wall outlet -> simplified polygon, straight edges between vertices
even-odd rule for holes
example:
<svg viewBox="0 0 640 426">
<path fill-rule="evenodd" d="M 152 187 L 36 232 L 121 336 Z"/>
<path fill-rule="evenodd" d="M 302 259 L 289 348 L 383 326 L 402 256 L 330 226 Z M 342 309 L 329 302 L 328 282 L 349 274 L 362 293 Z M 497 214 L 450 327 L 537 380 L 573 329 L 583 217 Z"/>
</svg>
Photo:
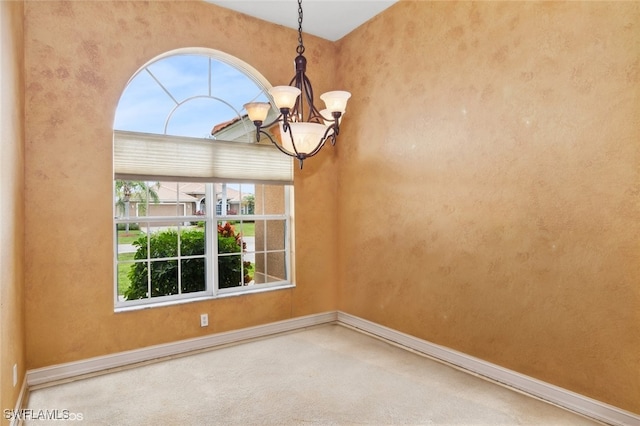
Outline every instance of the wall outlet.
<svg viewBox="0 0 640 426">
<path fill-rule="evenodd" d="M 207 327 L 208 325 L 208 314 L 201 314 L 200 317 L 200 326 L 203 327 Z"/>
<path fill-rule="evenodd" d="M 18 371 L 17 364 L 14 364 L 13 367 L 13 386 L 14 388 L 17 384 L 18 380 Z"/>
</svg>

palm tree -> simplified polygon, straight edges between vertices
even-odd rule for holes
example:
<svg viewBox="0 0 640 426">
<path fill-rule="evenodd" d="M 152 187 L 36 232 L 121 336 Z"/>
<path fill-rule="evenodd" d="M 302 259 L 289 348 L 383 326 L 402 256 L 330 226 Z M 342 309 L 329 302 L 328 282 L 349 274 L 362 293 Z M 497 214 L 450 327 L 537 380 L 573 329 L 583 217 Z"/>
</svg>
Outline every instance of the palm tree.
<svg viewBox="0 0 640 426">
<path fill-rule="evenodd" d="M 156 190 L 159 186 L 159 182 L 156 182 L 151 185 L 143 181 L 134 181 L 116 180 L 115 186 L 116 198 L 117 196 L 116 206 L 123 214 L 124 218 L 129 218 L 130 201 L 133 201 L 141 204 L 142 208 L 146 209 L 147 202 L 150 198 L 152 202 L 157 203 L 160 201 Z M 126 232 L 129 233 L 129 224 L 127 221 L 126 226 Z"/>
<path fill-rule="evenodd" d="M 245 214 L 254 214 L 255 208 L 255 196 L 254 194 L 250 194 L 243 197 L 243 205 L 245 206 L 246 210 Z"/>
</svg>

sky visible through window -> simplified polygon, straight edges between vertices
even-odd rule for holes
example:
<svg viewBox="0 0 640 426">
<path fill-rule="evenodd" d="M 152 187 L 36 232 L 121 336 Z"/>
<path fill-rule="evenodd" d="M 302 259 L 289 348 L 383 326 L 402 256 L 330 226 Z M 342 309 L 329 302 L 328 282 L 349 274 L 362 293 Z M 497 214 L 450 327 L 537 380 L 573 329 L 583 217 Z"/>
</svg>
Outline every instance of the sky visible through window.
<svg viewBox="0 0 640 426">
<path fill-rule="evenodd" d="M 246 114 L 243 105 L 249 102 L 270 102 L 262 87 L 241 71 L 226 63 L 203 54 L 178 54 L 163 58 L 148 65 L 139 71 L 131 80 L 121 96 L 115 115 L 114 129 L 127 131 L 211 139 L 214 126 L 239 118 Z M 254 193 L 253 185 L 243 185 L 241 190 L 248 194 Z M 240 184 L 228 184 L 231 189 L 240 190 Z"/>
<path fill-rule="evenodd" d="M 241 71 L 219 60 L 204 55 L 182 54 L 164 58 L 150 64 L 138 72 L 123 92 L 115 114 L 114 129 L 130 131 L 202 138 L 210 138 L 212 127 L 247 114 L 242 105 L 252 101 L 269 102 L 261 87 Z"/>
</svg>

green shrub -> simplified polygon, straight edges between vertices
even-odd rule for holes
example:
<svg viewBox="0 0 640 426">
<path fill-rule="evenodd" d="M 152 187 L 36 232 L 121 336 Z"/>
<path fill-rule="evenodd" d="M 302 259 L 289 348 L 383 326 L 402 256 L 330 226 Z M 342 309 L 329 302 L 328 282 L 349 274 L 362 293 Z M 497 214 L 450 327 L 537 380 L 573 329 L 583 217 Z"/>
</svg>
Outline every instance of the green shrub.
<svg viewBox="0 0 640 426">
<path fill-rule="evenodd" d="M 131 243 L 138 248 L 133 259 L 140 260 L 151 258 L 151 297 L 178 294 L 178 260 L 156 261 L 152 259 L 177 257 L 178 233 L 174 229 L 151 234 L 149 240 L 150 256 L 147 252 L 146 234 Z M 244 249 L 240 234 L 236 234 L 232 225 L 218 226 L 218 253 L 237 253 L 237 255 L 219 256 L 218 260 L 219 282 L 219 288 L 233 287 L 250 282 L 251 278 L 247 273 L 242 281 L 241 253 Z M 201 291 L 205 290 L 205 260 L 201 258 L 181 259 L 182 287 L 182 293 Z M 127 300 L 141 299 L 148 297 L 147 277 L 149 273 L 147 261 L 133 264 L 129 273 L 130 287 L 123 293 Z M 203 229 L 183 230 L 180 236 L 180 249 L 182 256 L 197 255 L 205 253 L 205 235 Z M 251 263 L 246 261 L 244 265 L 246 273 L 250 269 Z"/>
<path fill-rule="evenodd" d="M 131 231 L 136 231 L 140 229 L 139 224 L 137 223 L 129 223 L 129 228 L 127 228 Z M 123 231 L 127 229 L 126 226 L 128 225 L 125 223 L 120 223 L 118 224 L 117 225 L 117 230 L 119 231 Z"/>
</svg>

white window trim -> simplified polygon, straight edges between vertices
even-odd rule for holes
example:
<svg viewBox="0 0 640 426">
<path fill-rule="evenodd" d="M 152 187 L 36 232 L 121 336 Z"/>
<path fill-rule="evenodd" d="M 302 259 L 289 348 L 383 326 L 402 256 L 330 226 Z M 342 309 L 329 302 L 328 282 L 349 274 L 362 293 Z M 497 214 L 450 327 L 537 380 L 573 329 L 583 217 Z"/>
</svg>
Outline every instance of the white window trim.
<svg viewBox="0 0 640 426">
<path fill-rule="evenodd" d="M 216 198 L 213 189 L 206 196 L 206 239 L 205 256 L 206 266 L 205 291 L 127 301 L 120 301 L 118 294 L 118 228 L 114 225 L 114 306 L 116 312 L 170 305 L 295 287 L 293 184 L 293 161 L 269 145 L 250 143 L 218 141 L 203 139 L 125 131 L 114 129 L 114 180 L 167 181 L 202 182 L 213 188 L 213 182 L 268 184 L 283 184 L 285 193 L 285 214 L 276 218 L 285 221 L 285 269 L 288 280 L 218 290 L 217 278 L 217 221 L 226 218 L 234 220 L 245 217 L 255 221 L 267 216 L 249 215 L 216 216 Z M 172 50 L 157 56 L 140 67 L 131 77 L 126 86 L 151 64 L 174 55 L 201 55 L 231 65 L 249 78 L 266 93 L 272 86 L 255 68 L 236 57 L 214 49 L 197 47 Z M 114 205 L 114 224 L 125 223 L 172 221 L 178 222 L 203 221 L 203 216 L 158 217 L 151 216 L 123 219 L 117 219 Z M 144 156 L 135 156 L 143 151 Z M 210 86 L 208 96 L 211 97 Z"/>
<path fill-rule="evenodd" d="M 179 216 L 144 216 L 114 220 L 114 312 L 121 312 L 158 307 L 244 295 L 295 287 L 293 261 L 294 257 L 293 250 L 294 223 L 293 216 L 293 185 L 283 185 L 285 210 L 283 214 L 241 215 L 216 215 L 215 209 L 207 209 L 205 215 Z M 118 241 L 117 224 L 124 223 L 160 223 L 171 221 L 179 223 L 195 221 L 203 221 L 204 218 L 205 224 L 205 268 L 206 274 L 204 291 L 179 294 L 132 300 L 121 300 L 118 291 Z M 222 221 L 248 220 L 252 221 L 267 220 L 284 220 L 285 224 L 284 248 L 286 280 L 250 285 L 218 289 L 217 222 Z M 215 200 L 214 183 L 205 185 L 206 197 L 210 200 Z"/>
</svg>

